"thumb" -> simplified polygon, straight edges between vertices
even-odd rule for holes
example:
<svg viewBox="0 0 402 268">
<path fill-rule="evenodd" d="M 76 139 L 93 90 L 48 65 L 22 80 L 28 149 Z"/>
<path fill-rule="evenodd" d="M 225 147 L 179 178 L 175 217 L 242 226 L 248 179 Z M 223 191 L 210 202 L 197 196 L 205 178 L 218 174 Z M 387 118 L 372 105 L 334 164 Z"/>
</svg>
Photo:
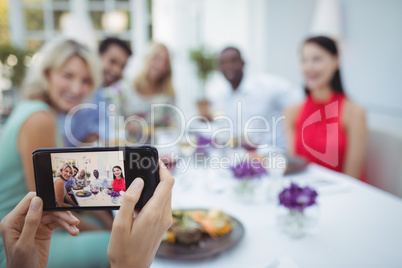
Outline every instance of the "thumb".
<svg viewBox="0 0 402 268">
<path fill-rule="evenodd" d="M 144 186 L 144 181 L 140 178 L 136 178 L 131 184 L 124 195 L 123 198 L 121 206 L 117 215 L 115 221 L 119 222 L 124 226 L 126 227 L 131 226 L 135 206 L 139 199 L 141 195 L 142 190 Z"/>
<path fill-rule="evenodd" d="M 42 199 L 36 196 L 32 199 L 27 213 L 22 231 L 20 238 L 20 243 L 32 243 L 35 237 L 38 228 L 41 222 L 42 216 L 43 204 Z"/>
</svg>

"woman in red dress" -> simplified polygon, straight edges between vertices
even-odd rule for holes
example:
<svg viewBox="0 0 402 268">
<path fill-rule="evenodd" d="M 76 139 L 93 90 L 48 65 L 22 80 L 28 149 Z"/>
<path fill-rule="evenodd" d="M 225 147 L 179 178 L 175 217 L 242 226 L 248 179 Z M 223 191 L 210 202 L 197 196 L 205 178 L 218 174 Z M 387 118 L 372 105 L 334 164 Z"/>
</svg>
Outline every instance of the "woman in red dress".
<svg viewBox="0 0 402 268">
<path fill-rule="evenodd" d="M 356 178 L 361 178 L 367 140 L 367 129 L 364 109 L 347 98 L 343 89 L 340 76 L 338 51 L 334 41 L 326 37 L 319 36 L 305 40 L 302 49 L 302 69 L 305 81 L 306 100 L 301 104 L 289 108 L 285 111 L 286 119 L 286 129 L 289 153 L 303 157 L 310 161 L 321 165 L 336 171 L 341 172 Z"/>
<path fill-rule="evenodd" d="M 113 179 L 114 177 L 113 184 L 113 191 L 118 191 L 116 192 L 122 191 L 126 191 L 125 179 L 122 172 L 122 168 L 119 166 L 114 166 L 112 170 L 113 172 Z"/>
</svg>

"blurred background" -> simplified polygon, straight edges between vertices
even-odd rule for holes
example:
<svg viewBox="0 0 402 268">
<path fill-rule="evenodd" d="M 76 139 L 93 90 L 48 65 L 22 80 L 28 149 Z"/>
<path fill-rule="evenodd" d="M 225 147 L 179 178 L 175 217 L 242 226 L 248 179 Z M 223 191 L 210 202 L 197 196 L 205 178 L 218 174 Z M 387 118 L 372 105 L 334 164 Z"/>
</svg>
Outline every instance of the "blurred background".
<svg viewBox="0 0 402 268">
<path fill-rule="evenodd" d="M 402 1 L 398 0 L 0 0 L 0 79 L 2 123 L 18 99 L 18 88 L 22 80 L 25 69 L 43 43 L 58 35 L 64 34 L 86 43 L 95 49 L 100 41 L 109 36 L 116 36 L 129 42 L 134 54 L 125 71 L 126 78 L 131 79 L 135 75 L 148 43 L 153 39 L 166 44 L 172 55 L 174 85 L 177 93 L 177 104 L 187 116 L 197 113 L 196 101 L 202 96 L 202 84 L 197 76 L 196 66 L 190 56 L 190 50 L 202 49 L 216 57 L 222 49 L 229 45 L 238 47 L 242 51 L 246 64 L 246 73 L 272 73 L 285 77 L 296 85 L 303 87 L 300 69 L 300 46 L 306 37 L 317 34 L 325 34 L 338 40 L 341 53 L 341 72 L 347 95 L 366 109 L 371 132 L 369 153 L 391 155 L 387 161 L 401 178 L 400 162 L 391 162 L 401 158 L 402 107 L 400 102 L 402 98 Z M 206 96 L 215 94 L 223 80 L 219 72 L 213 70 L 206 83 Z M 387 137 L 382 145 L 377 143 L 375 136 L 377 130 Z M 398 191 L 402 194 L 402 183 Z"/>
<path fill-rule="evenodd" d="M 1 77 L 0 88 L 2 92 L 2 112 L 9 107 L 12 101 L 12 92 L 8 91 L 13 85 L 18 87 L 24 65 L 29 65 L 30 59 L 43 43 L 62 33 L 75 37 L 95 48 L 100 40 L 108 36 L 116 36 L 129 42 L 134 52 L 133 58 L 126 69 L 126 76 L 130 78 L 136 74 L 136 62 L 141 59 L 149 41 L 156 40 L 166 44 L 172 54 L 175 87 L 177 91 L 177 103 L 187 114 L 196 112 L 195 100 L 200 96 L 200 86 L 196 74 L 196 68 L 189 58 L 189 51 L 203 46 L 213 53 L 218 54 L 221 49 L 230 44 L 240 48 L 246 61 L 247 72 L 259 73 L 268 72 L 283 76 L 297 85 L 302 86 L 302 80 L 299 66 L 300 58 L 299 52 L 302 41 L 308 36 L 315 33 L 324 33 L 337 38 L 340 42 L 342 71 L 343 79 L 348 95 L 367 110 L 370 127 L 381 128 L 402 132 L 402 107 L 400 103 L 402 96 L 402 28 L 402 1 L 394 0 L 226 0 L 1 0 L 0 9 Z M 211 94 L 223 77 L 215 71 L 207 82 L 207 94 Z M 10 81 L 10 66 L 19 74 Z"/>
</svg>

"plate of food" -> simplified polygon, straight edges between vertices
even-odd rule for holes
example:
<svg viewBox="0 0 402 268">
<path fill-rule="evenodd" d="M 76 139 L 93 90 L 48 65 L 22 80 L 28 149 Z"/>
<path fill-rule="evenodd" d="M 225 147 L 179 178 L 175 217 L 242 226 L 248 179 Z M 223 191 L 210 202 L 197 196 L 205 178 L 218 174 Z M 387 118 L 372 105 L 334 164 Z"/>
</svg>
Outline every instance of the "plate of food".
<svg viewBox="0 0 402 268">
<path fill-rule="evenodd" d="M 81 190 L 85 187 L 83 186 L 79 186 L 77 185 L 72 188 L 75 190 Z"/>
<path fill-rule="evenodd" d="M 87 197 L 92 195 L 93 194 L 89 191 L 81 190 L 82 191 L 78 191 L 76 194 L 76 196 L 81 197 Z"/>
<path fill-rule="evenodd" d="M 160 246 L 156 254 L 157 257 L 175 260 L 197 260 L 212 257 L 229 250 L 236 246 L 240 242 L 244 235 L 244 226 L 235 218 L 226 214 L 222 210 L 192 209 L 187 210 L 176 210 L 172 211 L 173 220 L 173 224 L 166 233 Z"/>
<path fill-rule="evenodd" d="M 285 175 L 295 174 L 301 172 L 305 170 L 309 162 L 304 159 L 297 156 L 286 155 L 287 161 L 287 169 L 286 167 Z"/>
</svg>

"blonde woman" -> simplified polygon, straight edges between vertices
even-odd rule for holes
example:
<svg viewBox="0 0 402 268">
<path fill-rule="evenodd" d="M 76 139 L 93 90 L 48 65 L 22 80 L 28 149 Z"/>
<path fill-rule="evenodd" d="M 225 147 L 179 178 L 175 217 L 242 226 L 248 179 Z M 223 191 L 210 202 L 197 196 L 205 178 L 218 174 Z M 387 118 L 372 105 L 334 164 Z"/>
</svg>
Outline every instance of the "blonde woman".
<svg viewBox="0 0 402 268">
<path fill-rule="evenodd" d="M 85 169 L 84 171 L 83 169 L 78 173 L 77 178 L 76 180 L 78 185 L 82 186 L 86 186 L 87 184 Z"/>
<path fill-rule="evenodd" d="M 163 107 L 155 108 L 155 113 L 153 116 L 154 122 L 151 121 L 151 104 L 174 104 L 175 92 L 172 83 L 172 70 L 169 52 L 166 46 L 160 43 L 151 43 L 144 58 L 143 64 L 138 74 L 132 83 L 122 82 L 121 95 L 115 95 L 115 101 L 112 97 L 111 103 L 121 103 L 120 107 L 124 108 L 121 112 L 126 118 L 134 115 L 144 118 L 148 124 L 151 123 L 155 126 L 168 126 L 172 124 L 174 120 L 174 112 L 171 108 Z M 139 125 L 131 125 L 130 132 L 134 134 L 138 129 Z"/>
<path fill-rule="evenodd" d="M 131 184 L 124 195 L 121 207 L 114 223 L 107 254 L 110 260 L 110 267 L 150 267 L 163 236 L 172 223 L 171 200 L 171 195 L 174 179 L 160 160 L 159 165 L 160 181 L 153 196 L 144 208 L 133 217 L 134 208 L 140 197 L 145 182 L 140 178 L 136 178 Z M 31 192 L 18 204 L 16 208 L 5 217 L 0 224 L 0 231 L 6 250 L 7 267 L 53 267 L 48 264 L 49 251 L 53 230 L 59 227 L 65 228 L 71 235 L 78 235 L 78 229 L 74 226 L 78 224 L 78 220 L 73 218 L 66 212 L 42 212 L 43 204 L 41 199 Z M 87 249 L 81 253 L 87 258 L 81 261 L 79 267 L 103 267 L 91 265 L 91 259 L 100 257 L 97 255 L 87 255 Z M 73 263 L 77 255 L 72 255 L 66 248 L 65 255 L 68 255 Z M 28 216 L 32 220 L 28 223 L 22 219 Z M 25 229 L 30 229 L 29 235 Z"/>
<path fill-rule="evenodd" d="M 25 99 L 16 106 L 5 124 L 0 142 L 0 184 L 0 219 L 12 210 L 25 195 L 29 191 L 35 191 L 34 176 L 32 160 L 32 152 L 38 148 L 63 147 L 62 136 L 58 131 L 57 122 L 58 114 L 66 113 L 78 104 L 100 84 L 101 78 L 100 66 L 98 57 L 86 47 L 72 40 L 57 39 L 43 47 L 38 53 L 35 62 L 28 72 L 23 88 Z M 106 253 L 110 232 L 98 229 L 97 231 L 82 233 L 81 238 L 72 238 L 67 233 L 55 232 L 51 244 L 51 249 L 49 259 L 49 267 L 81 266 L 84 259 L 82 252 L 86 252 L 88 256 L 98 256 L 94 258 L 85 258 L 88 265 L 100 267 L 108 264 Z M 82 219 L 79 226 L 81 230 L 90 230 L 92 225 Z M 4 266 L 4 255 L 3 246 L 0 244 L 0 267 Z"/>
<path fill-rule="evenodd" d="M 56 178 L 54 178 L 54 188 L 56 201 L 56 205 L 59 207 L 66 207 L 77 206 L 77 205 L 72 199 L 69 194 L 68 194 L 64 185 L 64 182 L 69 180 L 72 177 L 73 173 L 73 169 L 71 165 L 67 163 L 64 163 L 61 167 L 59 173 L 58 173 Z"/>
</svg>

